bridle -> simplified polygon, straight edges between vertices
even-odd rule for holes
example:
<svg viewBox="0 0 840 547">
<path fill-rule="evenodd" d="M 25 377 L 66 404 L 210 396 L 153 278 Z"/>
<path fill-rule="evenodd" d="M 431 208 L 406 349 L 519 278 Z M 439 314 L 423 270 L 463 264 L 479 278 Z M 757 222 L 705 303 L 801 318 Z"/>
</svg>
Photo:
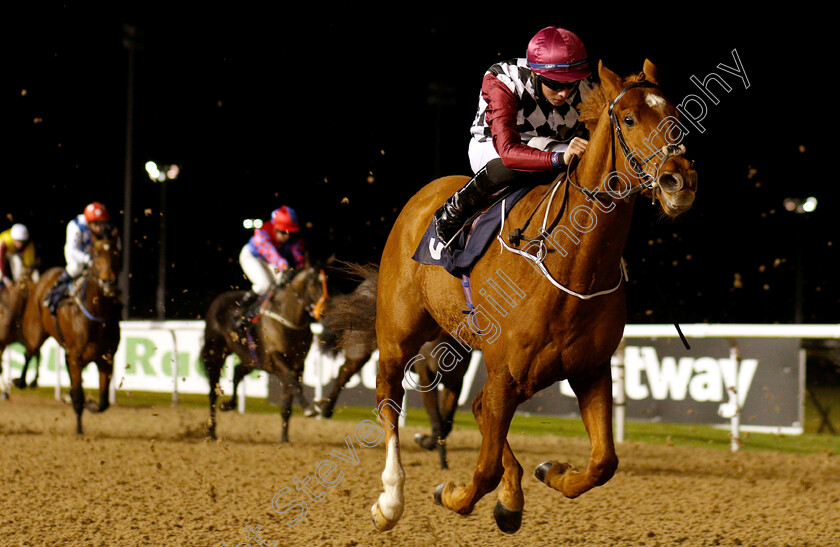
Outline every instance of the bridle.
<svg viewBox="0 0 840 547">
<path fill-rule="evenodd" d="M 322 294 L 315 303 L 309 301 L 290 284 L 285 288 L 292 291 L 297 299 L 298 303 L 303 305 L 309 315 L 317 321 L 320 319 L 326 301 L 329 297 L 327 287 L 326 275 L 323 269 L 321 269 L 318 276 L 322 290 Z M 274 288 L 265 300 L 264 308 L 261 312 L 261 314 L 279 322 L 286 327 L 295 330 L 302 330 L 308 327 L 309 323 L 305 322 L 301 324 L 294 323 L 282 315 L 269 309 L 268 306 L 274 296 L 275 290 Z"/>
<path fill-rule="evenodd" d="M 569 294 L 582 300 L 586 300 L 615 292 L 627 277 L 623 259 L 619 265 L 620 274 L 617 283 L 612 288 L 588 294 L 582 294 L 571 290 L 554 279 L 543 263 L 547 253 L 544 241 L 545 236 L 559 220 L 564 213 L 567 203 L 569 186 L 573 187 L 588 197 L 626 198 L 632 195 L 658 186 L 659 171 L 664 163 L 669 157 L 682 155 L 685 151 L 684 145 L 666 145 L 641 161 L 635 157 L 628 146 L 615 111 L 617 104 L 628 91 L 638 88 L 660 88 L 657 84 L 647 81 L 640 81 L 628 85 L 608 104 L 610 124 L 612 155 L 612 173 L 616 173 L 616 141 L 640 184 L 632 185 L 627 192 L 620 194 L 612 190 L 588 190 L 573 182 L 571 174 L 574 167 L 574 163 L 568 167 L 565 176 L 558 177 L 537 205 L 522 228 L 515 228 L 508 236 L 508 241 L 516 247 L 520 239 L 539 242 L 539 249 L 535 255 L 508 245 L 502 236 L 505 221 L 504 200 L 502 204 L 500 233 L 497 237 L 503 249 L 527 258 L 554 286 Z M 522 234 L 538 209 L 547 198 L 548 200 L 542 225 L 537 238 L 529 239 Z M 565 183 L 566 190 L 560 210 L 553 222 L 549 226 L 549 218 L 555 193 Z M 644 170 L 645 165 L 662 155 L 663 159 L 656 167 L 654 176 Z"/>
<path fill-rule="evenodd" d="M 617 104 L 628 91 L 638 88 L 653 88 L 660 89 L 659 85 L 644 80 L 627 85 L 609 104 L 608 109 L 610 124 L 612 159 L 611 173 L 617 173 L 616 164 L 616 142 L 617 142 L 639 183 L 620 195 L 616 191 L 606 190 L 586 190 L 572 181 L 571 185 L 588 196 L 595 197 L 605 196 L 626 198 L 634 194 L 647 190 L 652 190 L 659 186 L 658 179 L 661 168 L 668 158 L 684 154 L 686 150 L 683 144 L 668 144 L 654 151 L 644 159 L 639 160 L 628 146 L 615 111 Z M 655 166 L 655 174 L 651 174 L 644 169 L 646 165 L 661 156 L 663 160 Z"/>
</svg>

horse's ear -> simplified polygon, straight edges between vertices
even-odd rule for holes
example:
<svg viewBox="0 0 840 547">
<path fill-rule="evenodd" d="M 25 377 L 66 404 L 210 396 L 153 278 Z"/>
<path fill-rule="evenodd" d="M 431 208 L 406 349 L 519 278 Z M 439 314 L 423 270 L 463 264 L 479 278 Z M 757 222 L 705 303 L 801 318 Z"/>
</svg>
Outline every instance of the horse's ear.
<svg viewBox="0 0 840 547">
<path fill-rule="evenodd" d="M 657 67 L 649 59 L 645 59 L 643 67 L 643 71 L 646 80 L 657 85 L 660 85 L 659 75 Z"/>
<path fill-rule="evenodd" d="M 621 91 L 623 86 L 621 78 L 616 74 L 605 66 L 604 66 L 603 61 L 599 61 L 598 70 L 601 83 L 606 92 L 608 100 L 613 100 Z"/>
</svg>

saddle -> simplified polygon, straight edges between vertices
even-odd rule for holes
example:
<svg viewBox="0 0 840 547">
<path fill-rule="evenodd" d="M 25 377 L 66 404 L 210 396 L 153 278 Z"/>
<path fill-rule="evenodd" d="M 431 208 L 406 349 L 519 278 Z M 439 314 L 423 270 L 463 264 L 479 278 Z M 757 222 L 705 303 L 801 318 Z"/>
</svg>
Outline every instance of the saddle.
<svg viewBox="0 0 840 547">
<path fill-rule="evenodd" d="M 527 186 L 520 186 L 515 189 L 505 188 L 490 197 L 483 210 L 468 221 L 457 237 L 448 248 L 444 249 L 445 242 L 438 241 L 433 218 L 411 259 L 423 264 L 440 265 L 448 272 L 461 280 L 467 309 L 461 312 L 466 315 L 474 314 L 474 308 L 469 275 L 473 266 L 484 253 L 491 242 L 499 232 L 503 221 L 502 214 L 503 207 L 505 214 L 524 196 L 532 189 Z"/>
<path fill-rule="evenodd" d="M 507 212 L 525 195 L 530 191 L 531 187 L 521 186 L 514 189 L 506 188 L 491 196 L 484 208 L 476 217 L 470 219 L 457 237 L 446 250 L 443 243 L 437 239 L 433 218 L 421 239 L 412 259 L 422 264 L 439 265 L 458 279 L 468 275 L 472 268 L 498 233 L 501 225 L 502 205 Z"/>
<path fill-rule="evenodd" d="M 65 270 L 50 289 L 45 296 L 43 301 L 46 306 L 52 315 L 56 316 L 59 306 L 69 298 L 73 296 L 79 292 L 79 286 L 82 282 L 84 277 L 84 273 L 72 279 Z"/>
</svg>

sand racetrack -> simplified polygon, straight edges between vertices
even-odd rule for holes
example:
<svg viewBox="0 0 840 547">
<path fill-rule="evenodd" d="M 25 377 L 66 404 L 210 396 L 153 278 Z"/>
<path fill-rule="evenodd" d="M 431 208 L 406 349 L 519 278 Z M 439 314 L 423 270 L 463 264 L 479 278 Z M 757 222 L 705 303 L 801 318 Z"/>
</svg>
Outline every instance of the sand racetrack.
<svg viewBox="0 0 840 547">
<path fill-rule="evenodd" d="M 84 414 L 85 436 L 76 437 L 71 406 L 15 390 L 10 401 L 0 401 L 0 546 L 234 546 L 249 541 L 243 527 L 263 526 L 259 537 L 279 545 L 335 546 L 528 545 L 840 545 L 840 459 L 829 454 L 804 456 L 763 452 L 730 452 L 628 443 L 619 446 L 620 467 L 612 481 L 571 501 L 534 479 L 533 468 L 546 459 L 560 459 L 582 468 L 588 456 L 588 440 L 514 435 L 510 443 L 526 471 L 523 483 L 526 502 L 522 528 L 512 537 L 499 531 L 491 517 L 496 494 L 485 496 L 471 517 L 461 517 L 433 504 L 433 487 L 448 477 L 462 483 L 471 477 L 479 441 L 477 431 L 457 430 L 450 436 L 450 471 L 439 471 L 436 457 L 409 441 L 418 428 L 403 429 L 403 461 L 406 472 L 406 511 L 396 529 L 383 534 L 373 530 L 369 510 L 380 491 L 384 449 L 357 447 L 358 465 L 335 459 L 345 477 L 318 502 L 308 501 L 308 515 L 292 529 L 285 522 L 297 515 L 295 508 L 282 515 L 272 509 L 271 501 L 277 491 L 310 474 L 334 450 L 347 451 L 343 437 L 353 434 L 357 422 L 292 418 L 290 446 L 278 446 L 280 418 L 272 415 L 224 413 L 219 420 L 219 443 L 204 440 L 205 411 L 185 408 L 129 408 L 114 406 L 101 415 Z"/>
</svg>

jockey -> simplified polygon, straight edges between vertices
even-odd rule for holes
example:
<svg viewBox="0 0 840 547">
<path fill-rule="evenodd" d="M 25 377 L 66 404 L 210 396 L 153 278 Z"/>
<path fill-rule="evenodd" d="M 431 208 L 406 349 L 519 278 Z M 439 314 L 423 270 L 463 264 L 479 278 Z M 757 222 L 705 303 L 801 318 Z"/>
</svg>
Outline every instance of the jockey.
<svg viewBox="0 0 840 547">
<path fill-rule="evenodd" d="M 570 163 L 573 156 L 581 156 L 588 143 L 588 133 L 579 119 L 577 108 L 593 88 L 590 69 L 584 44 L 573 32 L 551 25 L 539 31 L 529 42 L 526 59 L 514 59 L 497 63 L 490 67 L 483 78 L 477 113 L 471 129 L 469 152 L 471 167 L 475 175 L 466 185 L 447 200 L 434 216 L 437 236 L 447 247 L 484 200 L 500 189 L 515 183 L 538 184 L 547 182 Z"/>
<path fill-rule="evenodd" d="M 243 307 L 247 307 L 259 297 L 267 293 L 276 280 L 282 286 L 289 282 L 293 269 L 304 267 L 307 261 L 305 245 L 299 234 L 298 214 L 291 208 L 285 205 L 272 212 L 270 221 L 255 229 L 253 235 L 240 251 L 239 261 L 244 273 L 252 284 L 252 289 L 245 296 L 242 303 Z"/>
<path fill-rule="evenodd" d="M 36 263 L 36 256 L 35 245 L 29 238 L 29 232 L 25 225 L 18 223 L 0 234 L 0 286 L 9 285 L 14 281 L 20 280 Z"/>
<path fill-rule="evenodd" d="M 78 215 L 67 224 L 64 251 L 66 263 L 65 269 L 45 298 L 45 302 L 50 310 L 54 314 L 61 299 L 65 294 L 72 280 L 82 274 L 91 262 L 92 240 L 93 236 L 100 237 L 105 233 L 109 222 L 109 214 L 104 205 L 98 202 L 92 202 L 86 206 L 83 213 Z"/>
</svg>

